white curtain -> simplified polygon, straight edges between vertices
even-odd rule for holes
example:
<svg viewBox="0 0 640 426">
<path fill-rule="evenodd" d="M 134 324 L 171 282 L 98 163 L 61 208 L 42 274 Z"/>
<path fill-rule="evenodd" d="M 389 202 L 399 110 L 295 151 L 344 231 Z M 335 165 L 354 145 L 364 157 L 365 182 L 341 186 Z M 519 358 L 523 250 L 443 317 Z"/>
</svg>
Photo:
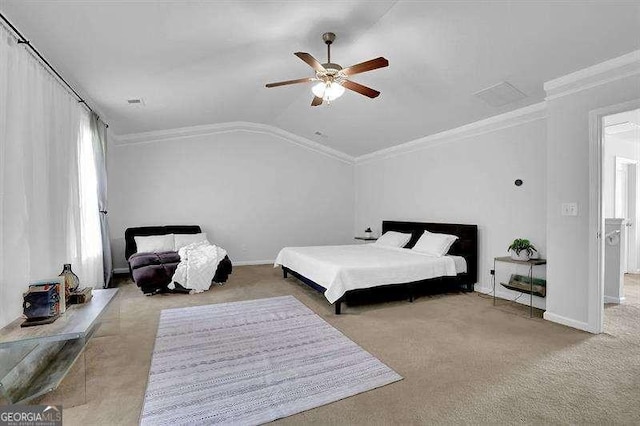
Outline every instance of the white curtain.
<svg viewBox="0 0 640 426">
<path fill-rule="evenodd" d="M 97 197 L 100 220 L 102 243 L 103 269 L 104 275 L 104 286 L 108 287 L 111 279 L 113 270 L 112 257 L 109 235 L 110 235 L 107 214 L 108 207 L 107 196 L 107 166 L 106 162 L 107 154 L 107 127 L 95 113 L 91 113 L 90 123 L 92 135 L 93 155 L 95 161 L 95 165 L 97 189 Z"/>
<path fill-rule="evenodd" d="M 102 287 L 102 253 L 97 200 L 95 164 L 92 157 L 91 132 L 88 112 L 22 45 L 18 45 L 12 35 L 0 24 L 0 327 L 19 316 L 22 308 L 22 295 L 31 280 L 58 276 L 64 263 L 71 263 L 83 286 Z"/>
<path fill-rule="evenodd" d="M 80 134 L 78 140 L 79 147 L 78 160 L 79 182 L 78 192 L 80 197 L 79 208 L 80 223 L 79 228 L 79 240 L 72 245 L 78 248 L 78 269 L 76 273 L 80 278 L 81 282 L 96 288 L 104 287 L 103 256 L 103 247 L 98 197 L 98 180 L 95 157 L 94 142 L 94 133 L 92 129 L 89 114 L 83 111 L 80 122 Z"/>
</svg>

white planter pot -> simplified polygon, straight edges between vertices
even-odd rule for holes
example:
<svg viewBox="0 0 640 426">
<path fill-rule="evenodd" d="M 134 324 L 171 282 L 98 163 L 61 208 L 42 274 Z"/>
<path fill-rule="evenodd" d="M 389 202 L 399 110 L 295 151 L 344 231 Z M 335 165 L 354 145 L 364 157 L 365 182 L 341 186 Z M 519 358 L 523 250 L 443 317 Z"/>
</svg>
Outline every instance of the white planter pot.
<svg viewBox="0 0 640 426">
<path fill-rule="evenodd" d="M 511 259 L 521 261 L 528 261 L 530 258 L 526 250 L 521 251 L 519 254 L 515 254 L 517 253 L 513 250 L 510 251 Z"/>
</svg>

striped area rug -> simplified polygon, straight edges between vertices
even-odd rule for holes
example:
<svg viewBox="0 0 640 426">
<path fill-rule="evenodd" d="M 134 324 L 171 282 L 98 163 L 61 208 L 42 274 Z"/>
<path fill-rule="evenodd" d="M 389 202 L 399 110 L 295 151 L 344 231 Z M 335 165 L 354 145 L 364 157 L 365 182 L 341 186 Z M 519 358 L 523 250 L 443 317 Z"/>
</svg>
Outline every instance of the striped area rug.
<svg viewBox="0 0 640 426">
<path fill-rule="evenodd" d="M 140 421 L 141 425 L 218 424 L 260 424 L 291 415 L 401 380 L 399 375 L 327 323 L 291 295 L 266 299 L 164 310 L 161 314 Z"/>
</svg>

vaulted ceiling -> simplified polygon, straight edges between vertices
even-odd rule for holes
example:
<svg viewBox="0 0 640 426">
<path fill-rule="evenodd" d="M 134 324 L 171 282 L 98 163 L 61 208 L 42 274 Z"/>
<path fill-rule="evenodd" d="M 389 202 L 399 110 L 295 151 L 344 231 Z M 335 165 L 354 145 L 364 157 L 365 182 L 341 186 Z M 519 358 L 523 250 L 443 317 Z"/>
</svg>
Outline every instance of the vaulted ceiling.
<svg viewBox="0 0 640 426">
<path fill-rule="evenodd" d="M 112 130 L 120 134 L 235 121 L 265 122 L 352 155 L 368 153 L 544 100 L 543 82 L 640 48 L 640 2 L 634 1 L 440 1 L 294 1 L 120 1 L 78 0 L 72 1 L 0 0 L 0 8 L 65 77 L 78 86 L 109 119 Z M 353 77 L 356 81 L 383 92 L 374 101 L 350 91 L 329 106 L 311 107 L 310 84 L 267 89 L 263 85 L 268 82 L 312 76 L 312 70 L 292 54 L 297 51 L 309 52 L 324 63 L 326 51 L 320 36 L 330 30 L 338 35 L 332 50 L 332 60 L 346 66 L 382 55 L 390 60 L 390 67 Z M 528 95 L 524 99 L 501 107 L 490 107 L 472 94 L 504 80 Z M 142 97 L 146 105 L 132 108 L 125 100 Z"/>
</svg>

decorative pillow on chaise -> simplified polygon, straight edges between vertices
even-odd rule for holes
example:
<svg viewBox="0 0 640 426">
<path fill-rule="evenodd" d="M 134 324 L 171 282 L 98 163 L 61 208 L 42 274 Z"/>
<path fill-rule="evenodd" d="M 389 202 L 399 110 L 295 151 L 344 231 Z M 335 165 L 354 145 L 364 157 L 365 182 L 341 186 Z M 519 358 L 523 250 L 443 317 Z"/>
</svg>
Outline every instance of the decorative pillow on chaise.
<svg viewBox="0 0 640 426">
<path fill-rule="evenodd" d="M 175 251 L 174 234 L 168 234 L 164 235 L 142 236 L 135 236 L 134 238 L 137 248 L 137 253 L 158 253 L 162 252 Z"/>
<path fill-rule="evenodd" d="M 175 246 L 175 251 L 179 251 L 182 248 L 190 244 L 199 242 L 208 241 L 206 233 L 199 233 L 195 234 L 174 234 Z"/>
</svg>

